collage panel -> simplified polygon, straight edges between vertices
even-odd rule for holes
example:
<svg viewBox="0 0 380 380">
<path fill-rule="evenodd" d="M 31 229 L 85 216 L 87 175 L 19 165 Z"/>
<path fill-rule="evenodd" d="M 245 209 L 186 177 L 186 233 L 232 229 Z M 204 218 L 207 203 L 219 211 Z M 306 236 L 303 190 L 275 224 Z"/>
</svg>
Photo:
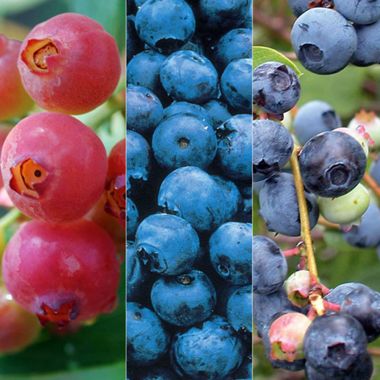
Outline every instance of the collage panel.
<svg viewBox="0 0 380 380">
<path fill-rule="evenodd" d="M 100 379 L 117 380 L 125 379 L 125 283 L 124 279 L 125 221 L 125 0 L 111 0 L 104 2 L 97 0 L 1 0 L 0 5 L 0 147 L 1 151 L 0 232 L 0 380 L 96 380 Z"/>
<path fill-rule="evenodd" d="M 253 231 L 253 294 L 254 348 L 253 371 L 255 379 L 361 380 L 380 379 L 379 343 L 380 327 L 380 219 L 379 198 L 380 194 L 379 137 L 380 125 L 378 115 L 380 102 L 378 65 L 380 61 L 379 47 L 380 7 L 379 2 L 339 0 L 327 1 L 273 0 L 269 8 L 266 0 L 255 0 L 253 16 L 254 29 L 253 52 Z"/>
<path fill-rule="evenodd" d="M 127 380 L 169 379 L 252 380 L 252 113 L 252 2 L 248 0 L 134 0 L 128 1 L 127 18 L 127 214 Z"/>
</svg>

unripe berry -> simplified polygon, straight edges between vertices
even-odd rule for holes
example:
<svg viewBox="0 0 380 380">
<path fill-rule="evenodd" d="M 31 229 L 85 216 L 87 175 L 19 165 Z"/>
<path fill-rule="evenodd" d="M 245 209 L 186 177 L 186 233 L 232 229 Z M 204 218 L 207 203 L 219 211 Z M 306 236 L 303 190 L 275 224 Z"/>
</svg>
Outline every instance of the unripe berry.
<svg viewBox="0 0 380 380">
<path fill-rule="evenodd" d="M 305 270 L 299 270 L 291 275 L 285 282 L 284 286 L 289 299 L 295 306 L 301 307 L 305 307 L 309 303 L 308 299 L 310 290 L 310 275 L 309 271 Z"/>
</svg>

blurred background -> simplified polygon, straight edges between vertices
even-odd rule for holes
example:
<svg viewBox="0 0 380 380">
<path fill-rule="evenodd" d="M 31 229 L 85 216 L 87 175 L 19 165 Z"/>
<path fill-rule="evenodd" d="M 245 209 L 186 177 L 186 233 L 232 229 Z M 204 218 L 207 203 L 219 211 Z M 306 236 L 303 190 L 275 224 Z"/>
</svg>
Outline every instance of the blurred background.
<svg viewBox="0 0 380 380">
<path fill-rule="evenodd" d="M 380 64 L 365 68 L 356 67 L 351 65 L 337 74 L 325 76 L 317 75 L 307 71 L 296 60 L 290 41 L 290 31 L 295 19 L 290 10 L 287 0 L 271 0 L 269 5 L 267 0 L 254 0 L 254 45 L 265 46 L 278 50 L 294 61 L 303 74 L 300 78 L 301 88 L 301 98 L 297 107 L 311 100 L 323 100 L 329 103 L 342 118 L 343 126 L 347 125 L 354 115 L 362 109 L 369 111 L 380 112 Z M 331 288 L 343 283 L 352 281 L 361 282 L 380 292 L 380 261 L 375 249 L 360 249 L 352 247 L 345 242 L 340 231 L 319 226 L 313 230 L 318 267 L 322 283 Z M 305 378 L 303 373 L 296 373 L 273 369 L 264 355 L 260 339 L 256 338 L 254 361 L 254 380 L 300 380 Z M 264 224 L 258 214 L 259 204 L 254 197 L 254 234 L 266 235 L 274 238 L 274 234 L 267 232 Z M 376 367 L 373 379 L 380 379 L 380 340 L 370 345 Z M 285 248 L 294 247 L 300 239 L 292 239 L 279 235 L 274 239 Z M 298 263 L 296 259 L 289 262 L 289 274 L 294 271 Z M 291 121 L 287 124 L 291 129 Z"/>
<path fill-rule="evenodd" d="M 125 318 L 124 293 L 125 283 L 120 283 L 119 307 L 111 314 L 103 316 L 83 327 L 76 333 L 60 336 L 44 330 L 36 342 L 21 352 L 15 354 L 0 356 L 0 380 L 120 380 L 125 378 Z M 22 40 L 33 26 L 55 15 L 66 12 L 77 12 L 88 16 L 100 22 L 107 31 L 114 36 L 119 46 L 121 57 L 125 55 L 125 0 L 0 0 L 0 34 L 4 34 L 10 38 Z M 110 109 L 106 103 L 91 113 L 78 117 L 83 121 L 94 128 L 103 141 L 108 151 L 118 141 L 124 137 L 125 130 L 124 109 L 124 100 L 120 102 L 118 107 Z M 114 96 L 119 96 L 125 86 L 123 78 Z"/>
</svg>

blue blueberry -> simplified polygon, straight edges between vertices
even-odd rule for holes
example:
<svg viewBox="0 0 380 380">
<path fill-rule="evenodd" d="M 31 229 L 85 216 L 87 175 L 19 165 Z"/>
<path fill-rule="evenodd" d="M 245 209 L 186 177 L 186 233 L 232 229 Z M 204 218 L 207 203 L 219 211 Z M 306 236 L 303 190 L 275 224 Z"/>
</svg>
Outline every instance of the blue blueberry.
<svg viewBox="0 0 380 380">
<path fill-rule="evenodd" d="M 379 186 L 380 184 L 380 158 L 376 158 L 378 159 L 373 160 L 370 166 L 369 172 L 371 176 L 376 182 Z"/>
<path fill-rule="evenodd" d="M 305 187 L 310 191 L 322 197 L 337 197 L 346 194 L 359 184 L 365 172 L 366 166 L 366 155 L 360 143 L 346 133 L 338 131 L 330 131 L 321 133 L 313 137 L 305 144 L 299 156 L 300 166 Z"/>
<path fill-rule="evenodd" d="M 195 326 L 184 332 L 180 332 L 174 337 L 171 350 L 171 357 L 176 370 L 182 377 L 189 379 L 197 379 L 220 380 L 230 375 L 241 365 L 244 353 L 244 347 L 236 333 L 224 318 L 215 315 L 198 327 Z"/>
<path fill-rule="evenodd" d="M 241 26 L 250 10 L 251 0 L 199 0 L 200 23 L 203 28 L 209 31 L 218 32 L 222 30 L 227 30 L 239 27 Z"/>
<path fill-rule="evenodd" d="M 356 24 L 366 25 L 371 24 L 380 20 L 380 0 L 334 0 L 334 5 L 336 10 L 347 19 L 351 21 Z"/>
<path fill-rule="evenodd" d="M 253 75 L 253 103 L 261 108 L 268 113 L 281 115 L 293 108 L 296 104 L 300 97 L 300 84 L 296 73 L 289 67 L 279 62 L 274 62 L 270 61 L 262 64 L 255 68 Z"/>
<path fill-rule="evenodd" d="M 253 237 L 252 252 L 252 256 L 253 266 L 252 270 L 253 284 L 253 291 L 262 294 L 269 294 L 277 291 L 281 289 L 286 278 L 288 268 L 286 259 L 282 252 L 276 243 L 268 237 L 257 235 Z"/>
<path fill-rule="evenodd" d="M 161 319 L 173 325 L 183 327 L 190 326 L 203 321 L 210 317 L 214 310 L 216 303 L 216 292 L 214 286 L 210 280 L 203 272 L 196 270 L 173 277 L 159 278 L 153 285 L 151 293 L 151 300 L 154 310 Z"/>
<path fill-rule="evenodd" d="M 215 133 L 211 125 L 207 122 L 190 114 L 176 114 L 162 121 L 154 131 L 152 142 L 152 148 L 155 157 L 160 166 L 171 170 L 185 166 L 197 166 L 203 168 L 208 167 L 215 158 L 217 149 L 217 141 Z"/>
<path fill-rule="evenodd" d="M 241 332 L 245 333 L 249 332 L 252 333 L 252 312 L 253 304 L 252 293 L 252 289 L 251 285 L 246 285 L 236 290 L 229 298 L 227 306 L 227 319 L 231 325 L 237 332 Z"/>
<path fill-rule="evenodd" d="M 374 64 L 380 63 L 380 44 L 378 38 L 380 31 L 380 20 L 374 23 L 369 25 L 355 25 L 358 41 L 357 48 L 352 57 L 351 62 L 358 66 L 368 66 Z"/>
<path fill-rule="evenodd" d="M 218 274 L 225 280 L 235 285 L 246 285 L 251 283 L 252 279 L 251 269 L 252 267 L 252 224 L 235 222 L 229 222 L 220 226 L 210 237 L 209 246 L 211 263 Z"/>
<path fill-rule="evenodd" d="M 150 89 L 154 94 L 161 95 L 164 91 L 160 81 L 160 71 L 162 63 L 165 61 L 166 57 L 158 52 L 151 50 L 145 50 L 132 58 L 128 64 L 127 69 L 127 81 L 128 85 L 132 85 L 141 86 Z"/>
<path fill-rule="evenodd" d="M 127 255 L 126 266 L 127 274 L 126 272 L 127 284 L 126 286 L 127 290 L 127 299 L 130 303 L 132 301 L 134 302 L 138 300 L 145 292 L 144 285 L 149 277 L 148 272 L 145 271 L 140 262 L 136 252 L 135 242 L 127 241 Z"/>
<path fill-rule="evenodd" d="M 234 179 L 243 180 L 250 180 L 252 176 L 252 115 L 236 115 L 229 119 L 219 126 L 216 130 L 218 141 L 217 158 L 224 175 Z"/>
<path fill-rule="evenodd" d="M 154 367 L 143 369 L 140 371 L 141 373 L 138 379 L 139 380 L 177 380 L 178 378 L 172 370 L 164 367 L 160 367 L 154 366 Z"/>
<path fill-rule="evenodd" d="M 168 350 L 170 341 L 170 337 L 157 315 L 149 309 L 135 302 L 128 302 L 127 305 L 127 352 L 128 362 L 133 365 L 140 366 L 145 366 L 153 364 L 162 358 Z"/>
<path fill-rule="evenodd" d="M 293 125 L 295 133 L 299 142 L 303 145 L 311 138 L 320 133 L 330 131 L 334 129 L 342 127 L 342 123 L 340 118 L 332 107 L 326 102 L 318 100 L 314 100 L 306 103 L 300 107 L 294 119 Z"/>
<path fill-rule="evenodd" d="M 188 166 L 176 169 L 165 178 L 160 187 L 158 198 L 158 205 L 167 212 L 174 213 L 179 216 L 190 222 L 195 229 L 201 232 L 206 232 L 214 229 L 228 220 L 232 218 L 238 209 L 237 203 L 240 199 L 236 196 L 228 197 L 228 193 L 226 184 L 223 186 L 215 179 L 200 168 Z M 236 203 L 225 205 L 233 199 Z"/>
<path fill-rule="evenodd" d="M 218 75 L 216 70 L 212 63 L 207 58 L 189 50 L 182 50 L 174 53 L 168 57 L 161 67 L 160 76 L 163 87 L 170 96 L 176 100 L 182 100 L 195 103 L 204 103 L 216 97 L 218 93 Z"/>
<path fill-rule="evenodd" d="M 292 175 L 288 173 L 280 173 L 274 175 L 267 179 L 259 193 L 260 213 L 270 231 L 283 234 L 289 236 L 299 236 L 301 231 L 298 202 L 294 183 L 294 179 Z M 319 215 L 319 210 L 316 198 L 312 193 L 305 192 L 309 214 L 310 228 L 313 228 L 317 223 Z"/>
<path fill-rule="evenodd" d="M 217 300 L 216 311 L 215 309 L 216 314 L 226 317 L 227 317 L 227 306 L 229 298 L 235 291 L 241 287 L 240 285 L 234 285 L 229 283 L 225 283 L 221 286 L 217 286 L 216 288 L 217 292 Z"/>
<path fill-rule="evenodd" d="M 312 0 L 288 0 L 289 5 L 293 13 L 296 17 L 298 17 L 303 13 L 310 9 L 309 5 L 311 1 Z"/>
<path fill-rule="evenodd" d="M 191 38 L 195 30 L 195 20 L 193 12 L 189 5 L 183 0 L 148 0 L 140 7 L 136 15 L 136 29 L 139 37 L 151 47 L 162 52 L 169 53 L 179 49 Z"/>
<path fill-rule="evenodd" d="M 252 29 L 244 28 L 240 28 L 231 30 L 224 35 L 218 42 L 216 46 L 214 55 L 216 66 L 222 70 L 230 63 L 234 60 L 238 59 L 247 58 L 252 58 Z"/>
<path fill-rule="evenodd" d="M 355 30 L 352 24 L 339 13 L 333 9 L 321 8 L 312 8 L 300 16 L 295 22 L 292 29 L 291 36 L 292 44 L 298 58 L 306 69 L 318 74 L 330 74 L 338 72 L 347 66 L 357 47 L 357 38 Z"/>
<path fill-rule="evenodd" d="M 128 167 L 127 176 L 127 188 L 128 194 L 133 191 L 133 186 L 135 183 L 144 182 L 148 181 L 150 173 L 151 160 L 150 157 L 150 148 L 148 142 L 140 134 L 133 131 L 127 130 L 127 169 Z"/>
<path fill-rule="evenodd" d="M 139 226 L 136 233 L 136 247 L 137 253 L 142 263 L 152 272 L 158 273 L 162 275 L 177 275 L 185 272 L 191 269 L 194 262 L 198 258 L 199 242 L 198 235 L 187 221 L 174 215 L 164 214 L 155 214 L 149 216 L 142 221 Z"/>
<path fill-rule="evenodd" d="M 143 49 L 143 44 L 140 40 L 137 34 L 135 27 L 135 17 L 131 15 L 127 17 L 127 26 L 126 30 L 127 36 L 127 59 L 128 61 Z"/>
<path fill-rule="evenodd" d="M 130 129 L 145 135 L 151 133 L 162 118 L 163 114 L 163 108 L 161 103 L 157 96 L 152 91 L 147 88 L 140 86 L 129 85 L 127 88 L 127 123 L 128 129 Z"/>
<path fill-rule="evenodd" d="M 183 101 L 175 101 L 168 106 L 168 107 L 164 109 L 164 114 L 163 119 L 166 119 L 174 115 L 186 113 L 198 118 L 205 122 L 210 123 L 211 119 L 207 111 L 203 106 L 196 104 Z"/>
<path fill-rule="evenodd" d="M 252 136 L 253 145 L 252 150 L 252 155 L 253 173 L 258 173 L 268 175 L 274 171 L 278 171 L 286 165 L 289 160 L 292 153 L 294 145 L 292 136 L 286 128 L 281 124 L 275 121 L 267 119 L 269 120 L 257 120 L 253 121 Z"/>
<path fill-rule="evenodd" d="M 137 207 L 133 201 L 129 198 L 127 198 L 127 236 L 130 238 L 134 237 L 134 235 L 136 231 L 138 223 L 139 213 Z"/>
<path fill-rule="evenodd" d="M 237 112 L 244 113 L 252 113 L 252 59 L 243 58 L 232 61 L 225 69 L 221 78 L 221 89 L 224 96 L 229 105 Z"/>
<path fill-rule="evenodd" d="M 227 120 L 231 118 L 232 116 L 228 109 L 226 104 L 219 100 L 211 100 L 203 105 L 204 109 L 206 110 L 214 128 L 215 129 L 218 127 Z"/>
</svg>

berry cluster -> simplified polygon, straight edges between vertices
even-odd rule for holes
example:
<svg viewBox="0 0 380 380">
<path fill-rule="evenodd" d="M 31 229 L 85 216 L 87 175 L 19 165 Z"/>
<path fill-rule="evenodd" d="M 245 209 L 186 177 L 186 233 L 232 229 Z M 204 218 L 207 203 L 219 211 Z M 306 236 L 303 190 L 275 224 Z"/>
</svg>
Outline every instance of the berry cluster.
<svg viewBox="0 0 380 380">
<path fill-rule="evenodd" d="M 251 379 L 252 292 L 251 287 L 252 202 L 251 183 L 252 127 L 252 51 L 251 0 L 215 1 L 154 0 L 136 1 L 129 8 L 132 13 L 128 16 L 127 117 L 127 204 L 128 247 L 127 254 L 127 339 L 128 379 Z"/>
<path fill-rule="evenodd" d="M 380 62 L 380 45 L 377 37 L 380 30 L 380 1 L 376 0 L 319 0 L 315 1 L 305 0 L 289 0 L 289 4 L 294 14 L 298 17 L 293 26 L 291 36 L 293 47 L 302 65 L 309 70 L 318 74 L 330 74 L 340 71 L 350 63 L 359 66 L 368 66 Z"/>
<path fill-rule="evenodd" d="M 0 120 L 20 120 L 9 132 L 2 144 L 1 159 L 1 176 L 9 200 L 17 209 L 10 211 L 21 223 L 7 244 L 2 260 L 0 308 L 0 353 L 20 350 L 35 339 L 39 331 L 38 318 L 41 324 L 60 330 L 76 328 L 84 322 L 113 310 L 116 304 L 120 273 L 120 263 L 115 242 L 104 228 L 110 217 L 122 232 L 125 222 L 125 139 L 115 146 L 108 157 L 103 143 L 93 130 L 71 115 L 88 112 L 105 102 L 113 94 L 121 74 L 120 56 L 115 40 L 95 21 L 79 14 L 65 13 L 54 17 L 34 27 L 22 43 L 0 36 L 0 71 Z M 24 116 L 34 103 L 48 111 Z M 3 235 L 4 223 L 0 223 Z"/>
</svg>

